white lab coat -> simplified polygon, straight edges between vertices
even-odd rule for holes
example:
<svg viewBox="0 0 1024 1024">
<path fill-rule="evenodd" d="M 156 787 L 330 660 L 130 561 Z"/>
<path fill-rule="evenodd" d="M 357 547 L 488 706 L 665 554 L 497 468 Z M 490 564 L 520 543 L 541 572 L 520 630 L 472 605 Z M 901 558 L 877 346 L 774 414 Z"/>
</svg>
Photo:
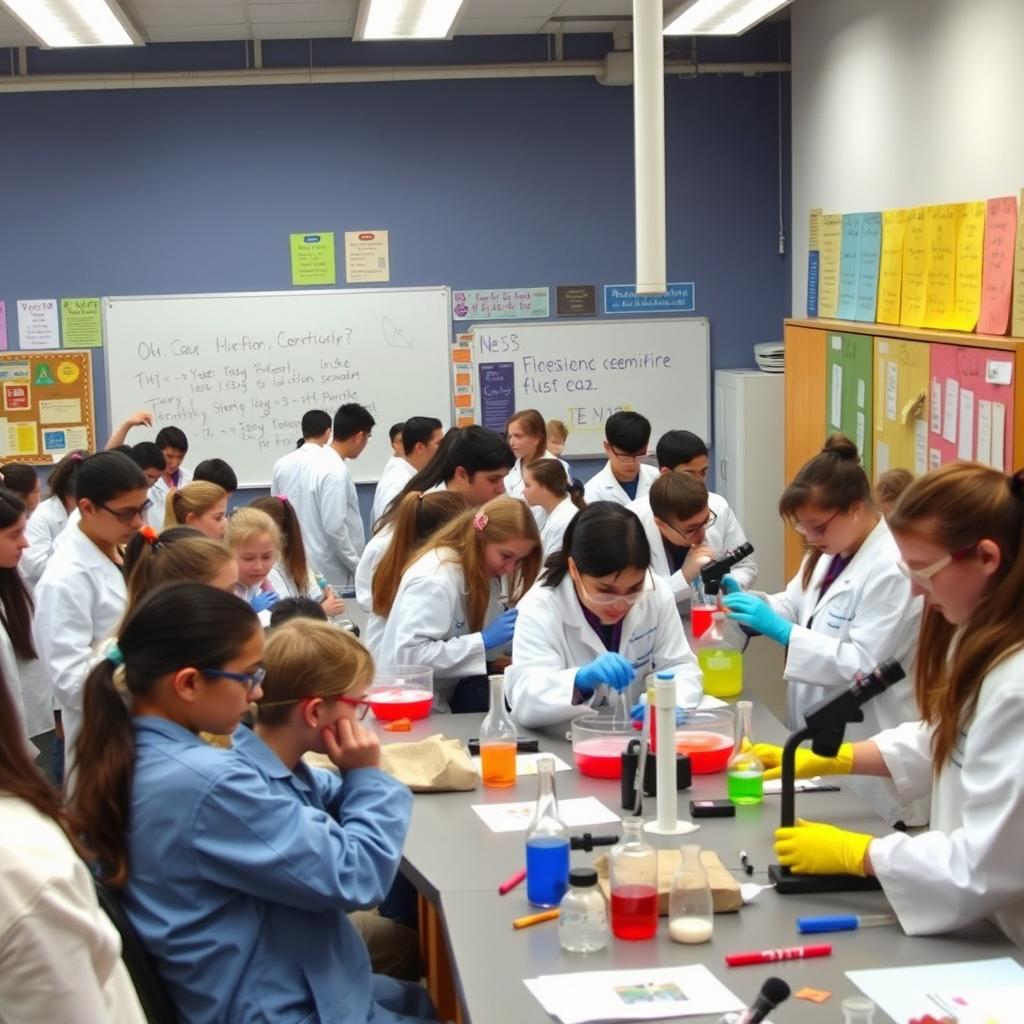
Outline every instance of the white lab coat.
<svg viewBox="0 0 1024 1024">
<path fill-rule="evenodd" d="M 1024 730 L 1024 652 L 1018 651 L 989 672 L 982 684 L 976 711 L 959 732 L 954 750 L 936 779 L 933 774 L 929 729 L 919 723 L 909 723 L 874 737 L 903 801 L 930 795 L 930 831 L 914 836 L 897 833 L 873 841 L 869 850 L 873 869 L 904 930 L 911 935 L 946 933 L 987 917 L 1018 946 L 1024 946 L 1024 874 L 1021 870 L 1021 852 L 1024 847 L 1024 777 L 1020 769 L 1020 743 Z"/>
<path fill-rule="evenodd" d="M 570 498 L 566 497 L 556 506 L 545 520 L 540 532 L 543 555 L 545 559 L 550 555 L 562 549 L 562 541 L 566 529 L 579 510 Z"/>
<path fill-rule="evenodd" d="M 298 482 L 303 472 L 303 466 L 309 460 L 325 455 L 325 447 L 306 440 L 303 445 L 287 453 L 276 461 L 272 469 L 271 495 L 275 497 L 285 496 L 298 511 L 297 501 L 300 497 Z"/>
<path fill-rule="evenodd" d="M 613 474 L 609 462 L 606 465 L 585 484 L 584 493 L 587 504 L 599 501 L 611 501 L 627 507 L 632 500 Z M 659 475 L 659 469 L 640 462 L 635 500 L 644 497 L 649 491 L 651 486 Z"/>
<path fill-rule="evenodd" d="M 435 710 L 447 710 L 448 703 L 458 681 L 464 677 L 486 675 L 487 659 L 481 632 L 471 632 L 468 625 L 467 590 L 463 572 L 452 551 L 431 549 L 406 568 L 380 641 L 376 659 L 379 665 L 417 664 L 431 666 L 434 671 Z M 483 627 L 503 612 L 499 581 L 494 579 Z"/>
<path fill-rule="evenodd" d="M 504 480 L 505 491 L 509 496 L 524 500 L 523 458 L 517 458 L 514 465 Z M 549 451 L 544 452 L 543 459 L 554 459 L 560 462 L 565 469 L 568 481 L 572 481 L 572 474 L 569 464 L 564 460 L 559 458 Z"/>
<path fill-rule="evenodd" d="M 384 469 L 375 490 L 371 516 L 371 526 L 377 522 L 384 514 L 392 501 L 416 474 L 416 469 L 404 458 L 393 457 L 389 460 Z"/>
<path fill-rule="evenodd" d="M 27 520 L 26 535 L 29 546 L 22 554 L 18 565 L 19 571 L 27 584 L 33 589 L 40 578 L 53 550 L 56 539 L 66 527 L 68 520 L 68 513 L 61 499 L 55 495 L 42 501 Z"/>
<path fill-rule="evenodd" d="M 388 524 L 369 539 L 359 561 L 355 576 L 356 600 L 360 608 L 368 614 L 365 630 L 361 638 L 365 645 L 376 658 L 387 619 L 373 612 L 372 586 L 376 569 L 388 548 L 393 531 L 392 525 Z"/>
<path fill-rule="evenodd" d="M 36 588 L 33 633 L 35 647 L 46 668 L 62 718 L 69 758 L 81 722 L 84 682 L 93 666 L 93 646 L 112 635 L 125 610 L 127 597 L 123 572 L 76 526 L 54 552 Z"/>
<path fill-rule="evenodd" d="M 295 597 L 309 598 L 319 603 L 323 598 L 323 593 L 317 582 L 316 577 L 312 569 L 307 569 L 307 578 L 301 586 L 292 576 L 283 562 L 278 562 L 271 570 L 267 577 L 266 581 L 280 598 Z"/>
<path fill-rule="evenodd" d="M 53 691 L 45 665 L 41 659 L 23 659 L 17 655 L 7 630 L 0 626 L 0 663 L 4 678 L 21 714 L 27 737 L 33 737 L 54 729 L 53 703 Z"/>
<path fill-rule="evenodd" d="M 565 722 L 589 710 L 603 690 L 600 686 L 593 697 L 580 704 L 572 704 L 577 670 L 607 652 L 603 642 L 585 618 L 571 578 L 568 573 L 557 587 L 546 587 L 539 580 L 521 600 L 513 642 L 512 665 L 505 671 L 505 691 L 514 719 L 525 727 L 533 728 Z M 629 692 L 630 704 L 636 704 L 643 691 L 643 680 L 649 672 L 676 668 L 677 704 L 687 707 L 696 706 L 703 694 L 702 674 L 687 642 L 666 580 L 653 575 L 654 590 L 640 598 L 624 618 L 619 652 L 633 664 L 636 674 Z"/>
<path fill-rule="evenodd" d="M 689 604 L 696 595 L 691 585 L 686 582 L 681 569 L 672 573 L 661 534 L 657 526 L 648 494 L 630 503 L 627 507 L 637 515 L 644 527 L 651 549 L 651 569 L 655 574 L 667 578 L 680 611 L 689 620 Z M 709 492 L 708 499 L 709 508 L 716 516 L 715 522 L 706 532 L 704 544 L 715 552 L 716 557 L 746 542 L 744 533 L 726 500 L 716 493 Z M 750 588 L 757 579 L 758 565 L 752 554 L 736 565 L 730 572 L 744 590 Z"/>
<path fill-rule="evenodd" d="M 146 1020 L 121 957 L 121 941 L 114 927 L 99 906 L 90 874 L 57 824 L 19 798 L 0 793 L 0 833 L 10 840 L 0 845 L 0 1018 L 7 1024 L 70 1021 L 80 1024 L 145 1024 Z"/>
<path fill-rule="evenodd" d="M 170 488 L 165 478 L 163 474 L 149 490 L 148 497 L 152 504 L 146 515 L 147 524 L 159 533 L 163 530 L 166 516 L 166 503 L 168 495 L 176 488 Z M 192 472 L 181 466 L 178 471 L 179 477 L 178 488 L 183 487 L 192 480 Z"/>
</svg>

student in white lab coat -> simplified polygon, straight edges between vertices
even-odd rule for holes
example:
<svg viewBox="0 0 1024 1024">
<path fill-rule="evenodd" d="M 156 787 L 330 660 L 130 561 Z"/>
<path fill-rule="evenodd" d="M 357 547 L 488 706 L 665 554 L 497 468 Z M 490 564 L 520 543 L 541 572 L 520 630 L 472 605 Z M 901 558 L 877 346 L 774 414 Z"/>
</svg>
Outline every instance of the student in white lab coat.
<svg viewBox="0 0 1024 1024">
<path fill-rule="evenodd" d="M 302 473 L 303 464 L 308 460 L 317 458 L 325 453 L 325 446 L 330 442 L 332 422 L 330 415 L 322 410 L 309 410 L 303 416 L 301 422 L 302 437 L 298 442 L 295 449 L 287 453 L 276 461 L 273 467 L 270 494 L 275 497 L 285 495 L 296 506 L 296 499 L 299 493 L 298 482 Z"/>
<path fill-rule="evenodd" d="M 600 501 L 611 501 L 624 506 L 630 502 L 646 495 L 658 474 L 656 469 L 640 462 L 647 455 L 651 432 L 650 422 L 641 414 L 630 411 L 620 411 L 611 415 L 606 422 L 604 448 L 608 456 L 606 466 L 587 482 L 585 488 L 585 499 L 588 504 Z"/>
<path fill-rule="evenodd" d="M 73 846 L 76 829 L 69 825 L 58 795 L 46 782 L 26 753 L 19 731 L 15 707 L 4 680 L 0 678 L 0 835 L 5 836 L 0 848 L 0 1018 L 6 1022 L 74 1021 L 78 1024 L 145 1024 L 146 1020 L 121 957 L 121 943 L 116 930 L 98 904 L 92 876 Z"/>
<path fill-rule="evenodd" d="M 215 540 L 223 540 L 227 523 L 227 508 L 229 496 L 224 489 L 215 484 L 203 481 L 193 481 L 168 494 L 164 526 L 169 529 L 178 526 L 188 526 Z"/>
<path fill-rule="evenodd" d="M 604 702 L 611 691 L 626 692 L 635 712 L 647 673 L 675 668 L 678 706 L 694 707 L 704 692 L 700 670 L 687 642 L 667 581 L 650 573 L 650 546 L 637 516 L 614 502 L 597 502 L 578 513 L 565 532 L 562 550 L 548 559 L 543 576 L 522 601 L 513 642 L 512 664 L 506 672 L 505 690 L 515 721 L 529 728 L 561 724 Z"/>
<path fill-rule="evenodd" d="M 555 455 L 548 451 L 547 442 L 546 423 L 541 413 L 534 409 L 518 410 L 508 421 L 506 433 L 509 445 L 517 459 L 505 481 L 505 491 L 511 496 L 524 500 L 524 466 L 537 459 L 556 459 Z M 534 511 L 538 518 L 538 526 L 543 524 L 543 511 L 538 508 Z M 567 463 L 561 462 L 567 475 L 571 480 L 571 472 Z"/>
<path fill-rule="evenodd" d="M 820 453 L 803 466 L 779 500 L 780 513 L 807 539 L 809 550 L 799 571 L 783 592 L 767 597 L 749 593 L 727 593 L 723 599 L 730 617 L 786 647 L 787 724 L 792 730 L 801 726 L 806 709 L 846 687 L 858 672 L 867 672 L 886 659 L 894 658 L 909 670 L 916 654 L 922 603 L 898 565 L 899 551 L 886 523 L 873 504 L 870 485 L 852 441 L 834 433 Z M 848 735 L 859 740 L 920 716 L 910 686 L 895 686 L 864 706 L 865 722 L 848 727 Z M 900 808 L 890 787 L 867 783 L 860 792 L 874 808 L 892 821 L 903 820 L 908 824 L 922 824 L 925 808 Z M 727 578 L 726 591 L 737 587 Z"/>
<path fill-rule="evenodd" d="M 46 566 L 35 592 L 36 611 L 33 628 L 34 645 L 46 667 L 62 719 L 66 748 L 70 753 L 81 722 L 83 685 L 92 661 L 94 646 L 111 635 L 125 608 L 127 594 L 120 549 L 143 524 L 149 505 L 145 476 L 136 464 L 119 452 L 102 452 L 83 460 L 75 481 L 77 502 L 81 517 Z"/>
<path fill-rule="evenodd" d="M 402 456 L 389 459 L 375 490 L 370 523 L 376 524 L 385 513 L 393 501 L 413 476 L 427 466 L 436 452 L 445 433 L 441 421 L 433 417 L 413 416 L 404 422 L 401 434 L 403 449 Z"/>
<path fill-rule="evenodd" d="M 179 528 L 164 531 L 159 537 L 151 528 L 139 532 L 140 543 L 126 581 L 127 591 L 126 615 L 149 593 L 165 583 L 180 581 L 198 582 L 231 593 L 236 593 L 238 585 L 238 566 L 231 552 L 223 542 L 215 541 L 196 532 Z"/>
<path fill-rule="evenodd" d="M 382 665 L 424 664 L 434 667 L 435 707 L 455 712 L 487 710 L 489 699 L 486 676 L 493 659 L 499 672 L 507 660 L 499 653 L 513 638 L 517 612 L 515 605 L 537 577 L 541 562 L 539 534 L 533 517 L 524 502 L 506 496 L 495 498 L 478 509 L 469 509 L 438 531 L 405 570 L 391 607 L 380 610 L 388 617 L 376 659 Z M 502 608 L 503 582 L 508 609 Z"/>
<path fill-rule="evenodd" d="M 0 466 L 0 485 L 17 495 L 25 505 L 25 512 L 29 517 L 35 510 L 41 501 L 41 490 L 39 477 L 34 467 L 26 464 L 10 463 Z"/>
<path fill-rule="evenodd" d="M 193 475 L 181 465 L 188 452 L 188 438 L 179 427 L 169 426 L 158 431 L 155 442 L 164 455 L 166 465 L 163 473 L 157 481 L 150 489 L 149 498 L 152 503 L 147 518 L 147 523 L 159 532 L 163 529 L 167 499 L 170 494 L 191 481 Z"/>
<path fill-rule="evenodd" d="M 1024 946 L 1024 874 L 1019 870 L 1024 839 L 1024 780 L 1020 768 L 1020 743 L 1024 722 L 1024 473 L 1010 477 L 976 463 L 956 462 L 929 473 L 911 484 L 890 517 L 901 566 L 926 602 L 913 681 L 923 718 L 842 747 L 836 759 L 815 758 L 808 750 L 799 751 L 798 774 L 852 772 L 891 778 L 904 798 L 931 797 L 930 831 L 913 836 L 897 833 L 877 838 L 807 821 L 775 833 L 781 862 L 804 874 L 841 872 L 875 876 L 908 935 L 948 933 L 987 917 L 1018 946 Z M 777 764 L 778 748 L 764 748 L 769 764 Z"/>
<path fill-rule="evenodd" d="M 61 459 L 51 471 L 48 481 L 49 496 L 41 502 L 28 520 L 26 535 L 29 545 L 19 564 L 19 570 L 29 587 L 35 587 L 52 553 L 56 539 L 67 525 L 69 515 L 75 508 L 74 482 L 80 466 L 89 453 L 85 451 L 73 451 Z"/>
<path fill-rule="evenodd" d="M 544 559 L 560 550 L 565 529 L 575 516 L 585 505 L 582 485 L 577 481 L 570 480 L 562 462 L 557 459 L 542 458 L 528 463 L 523 472 L 523 499 L 533 508 L 540 508 L 544 514 L 540 531 Z"/>
<path fill-rule="evenodd" d="M 370 611 L 365 632 L 361 638 L 375 657 L 386 625 L 386 617 L 393 604 L 405 569 L 426 542 L 441 528 L 466 511 L 466 501 L 460 494 L 450 491 L 435 491 L 427 493 L 413 492 L 405 495 L 396 509 L 394 517 L 383 535 L 385 539 L 371 579 Z M 359 593 L 359 586 L 357 577 L 357 600 Z M 371 552 L 369 544 L 365 555 Z"/>
</svg>

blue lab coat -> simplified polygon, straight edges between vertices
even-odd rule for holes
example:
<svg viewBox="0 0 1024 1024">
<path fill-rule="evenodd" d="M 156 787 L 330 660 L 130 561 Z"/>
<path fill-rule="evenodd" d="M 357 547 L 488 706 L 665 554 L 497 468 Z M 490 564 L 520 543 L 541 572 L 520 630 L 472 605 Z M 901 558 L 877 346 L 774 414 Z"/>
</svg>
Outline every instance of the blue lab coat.
<svg viewBox="0 0 1024 1024">
<path fill-rule="evenodd" d="M 125 909 L 157 964 L 182 1019 L 192 1024 L 313 1024 L 388 1024 L 433 1018 L 424 990 L 373 975 L 364 943 L 346 913 L 379 903 L 395 877 L 412 806 L 408 789 L 377 769 L 358 769 L 341 777 L 300 766 L 294 774 L 256 737 L 241 729 L 234 739 L 249 753 L 214 749 L 186 729 L 162 718 L 138 717 L 134 725 L 137 751 L 129 836 L 132 875 L 125 891 Z"/>
</svg>

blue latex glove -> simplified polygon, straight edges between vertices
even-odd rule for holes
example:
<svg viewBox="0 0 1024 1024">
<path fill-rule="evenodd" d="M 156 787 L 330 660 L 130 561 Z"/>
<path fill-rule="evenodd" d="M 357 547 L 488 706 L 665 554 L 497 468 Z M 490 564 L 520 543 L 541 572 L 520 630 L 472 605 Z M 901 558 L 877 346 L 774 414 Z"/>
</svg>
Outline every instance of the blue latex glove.
<svg viewBox="0 0 1024 1024">
<path fill-rule="evenodd" d="M 785 647 L 788 642 L 794 625 L 772 610 L 769 604 L 755 595 L 744 593 L 729 593 L 723 599 L 723 603 L 727 610 L 729 618 L 774 640 Z"/>
<path fill-rule="evenodd" d="M 731 575 L 727 574 L 722 581 L 722 588 L 725 594 L 733 594 L 742 592 L 742 588 L 738 581 Z"/>
<path fill-rule="evenodd" d="M 636 671 L 631 662 L 617 652 L 606 652 L 589 664 L 578 669 L 575 678 L 575 687 L 585 696 L 591 696 L 598 685 L 605 684 L 620 692 L 626 689 L 633 681 Z"/>
<path fill-rule="evenodd" d="M 482 630 L 481 634 L 485 649 L 490 650 L 507 644 L 512 640 L 518 612 L 518 608 L 512 608 L 505 611 Z"/>
<path fill-rule="evenodd" d="M 633 721 L 642 723 L 646 706 L 646 702 L 640 701 L 631 710 L 630 716 Z M 686 721 L 686 712 L 684 708 L 677 706 L 675 708 L 675 720 L 676 726 L 680 726 Z"/>
<path fill-rule="evenodd" d="M 250 604 L 254 611 L 258 613 L 269 609 L 278 601 L 279 597 L 277 593 L 272 590 L 258 593 L 250 599 Z"/>
</svg>

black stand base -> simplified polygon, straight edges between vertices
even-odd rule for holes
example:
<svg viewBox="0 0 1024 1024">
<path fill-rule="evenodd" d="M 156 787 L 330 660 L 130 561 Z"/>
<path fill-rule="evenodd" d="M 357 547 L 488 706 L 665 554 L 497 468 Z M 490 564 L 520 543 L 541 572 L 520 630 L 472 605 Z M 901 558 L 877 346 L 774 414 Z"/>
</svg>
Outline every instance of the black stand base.
<svg viewBox="0 0 1024 1024">
<path fill-rule="evenodd" d="M 861 877 L 854 875 L 811 875 L 791 874 L 788 869 L 773 863 L 768 870 L 769 879 L 775 886 L 776 892 L 783 894 L 804 894 L 834 892 L 878 891 L 882 888 L 875 877 Z"/>
</svg>

